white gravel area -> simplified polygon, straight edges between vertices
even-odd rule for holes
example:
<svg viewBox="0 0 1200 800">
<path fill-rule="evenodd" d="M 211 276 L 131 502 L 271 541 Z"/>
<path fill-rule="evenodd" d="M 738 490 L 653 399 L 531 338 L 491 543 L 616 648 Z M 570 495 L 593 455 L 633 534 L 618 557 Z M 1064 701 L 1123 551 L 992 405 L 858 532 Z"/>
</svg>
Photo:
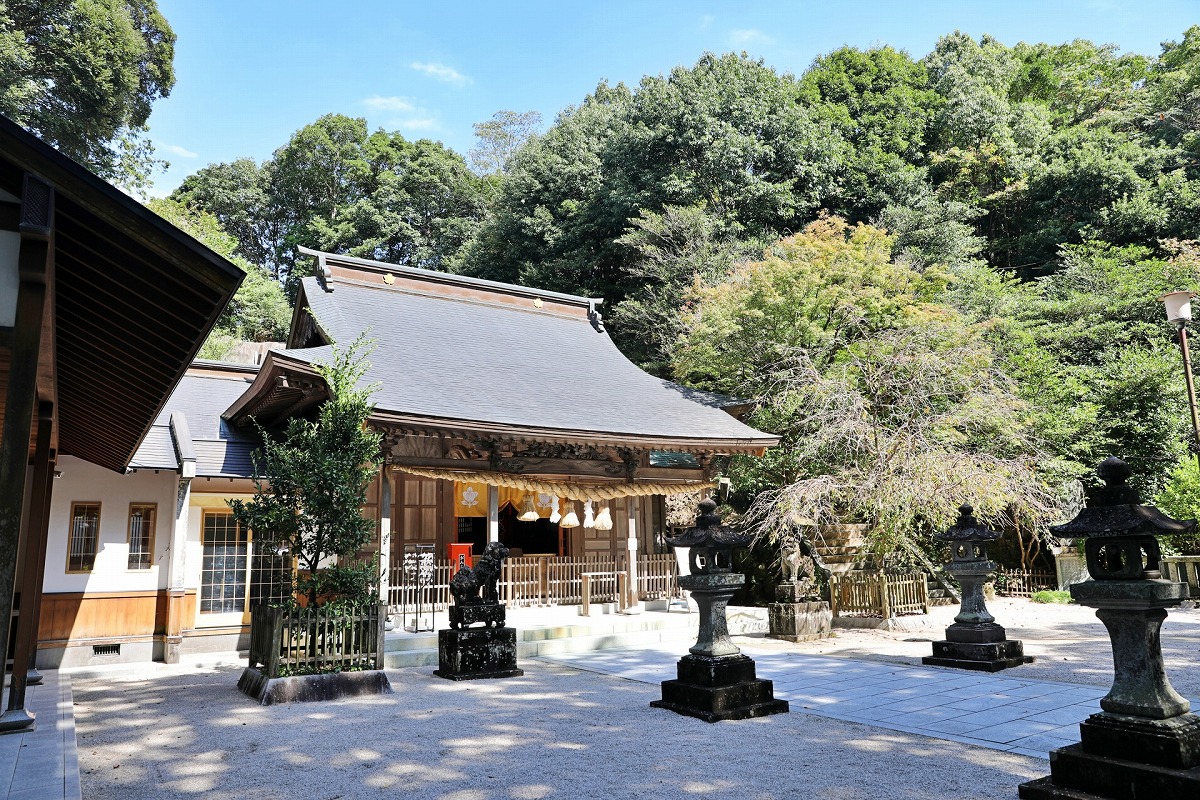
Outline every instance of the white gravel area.
<svg viewBox="0 0 1200 800">
<path fill-rule="evenodd" d="M 433 677 L 429 667 L 389 671 L 394 695 L 260 708 L 235 690 L 239 670 L 223 667 L 164 673 L 156 677 L 76 678 L 73 682 L 83 798 L 395 798 L 450 800 L 524 800 L 528 798 L 816 798 L 832 800 L 934 798 L 1016 798 L 1016 784 L 1048 773 L 1048 761 L 795 712 L 754 720 L 709 724 L 648 706 L 659 697 L 658 687 L 528 659 L 524 678 L 456 683 Z M 988 606 L 1039 661 L 1005 674 L 1105 686 L 1111 682 L 1111 655 L 1105 631 L 1090 609 L 1000 599 Z M 840 631 L 835 639 L 794 645 L 753 636 L 754 645 L 839 656 L 917 663 L 957 609 L 939 607 L 929 618 L 909 621 L 907 631 Z M 1183 694 L 1200 697 L 1200 611 L 1174 611 L 1162 633 L 1170 678 Z"/>
</svg>

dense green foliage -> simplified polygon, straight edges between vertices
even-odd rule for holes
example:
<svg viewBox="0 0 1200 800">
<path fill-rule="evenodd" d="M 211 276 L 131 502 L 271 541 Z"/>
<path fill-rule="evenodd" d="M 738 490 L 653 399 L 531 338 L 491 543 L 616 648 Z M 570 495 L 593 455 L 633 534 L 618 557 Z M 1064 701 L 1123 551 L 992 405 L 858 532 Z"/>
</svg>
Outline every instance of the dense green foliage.
<svg viewBox="0 0 1200 800">
<path fill-rule="evenodd" d="M 984 517 L 1019 534 L 1022 558 L 1033 558 L 1046 521 L 1067 510 L 1093 465 L 1111 453 L 1129 460 L 1143 496 L 1190 497 L 1176 469 L 1188 436 L 1178 352 L 1156 296 L 1200 281 L 1200 152 L 1200 31 L 1197 25 L 1154 54 L 1126 54 L 1089 42 L 1015 44 L 951 33 L 920 59 L 888 47 L 839 49 L 819 57 L 797 78 L 741 54 L 712 55 L 631 86 L 602 84 L 539 134 L 535 116 L 504 111 L 480 125 L 471 164 L 435 143 L 367 130 L 363 121 L 331 114 L 304 128 L 262 165 L 245 160 L 206 167 L 183 183 L 174 198 L 213 214 L 237 242 L 237 252 L 287 281 L 298 244 L 603 298 L 614 339 L 631 358 L 657 374 L 757 401 L 752 423 L 784 439 L 766 458 L 732 463 L 744 506 L 760 496 L 762 519 L 828 518 L 872 522 L 880 549 L 923 539 L 969 498 Z"/>
<path fill-rule="evenodd" d="M 153 162 L 151 145 L 143 137 L 153 101 L 168 95 L 175 81 L 173 66 L 175 35 L 153 0 L 8 0 L 0 4 L 0 111 L 101 176 L 126 187 L 145 188 Z"/>
<path fill-rule="evenodd" d="M 289 551 L 297 561 L 296 595 L 307 598 L 309 606 L 333 602 L 356 603 L 377 602 L 378 568 L 374 562 L 360 562 L 354 558 L 375 532 L 372 521 L 361 516 L 367 489 L 375 473 L 381 438 L 364 426 L 371 411 L 371 389 L 359 386 L 368 366 L 364 352 L 368 345 L 361 338 L 344 349 L 334 348 L 332 361 L 317 367 L 328 388 L 329 398 L 320 405 L 316 420 L 291 418 L 280 441 L 264 434 L 264 445 L 255 458 L 256 497 L 250 501 L 234 500 L 229 503 L 239 524 L 253 532 L 257 542 Z"/>
<path fill-rule="evenodd" d="M 146 204 L 149 208 L 219 254 L 229 259 L 246 272 L 246 277 L 201 349 L 199 357 L 217 360 L 225 358 L 232 347 L 241 341 L 264 342 L 285 340 L 292 313 L 281 286 L 262 269 L 236 254 L 237 241 L 225 231 L 214 216 L 171 199 L 153 199 Z"/>
<path fill-rule="evenodd" d="M 248 159 L 209 166 L 187 178 L 171 197 L 212 214 L 237 241 L 237 253 L 268 268 L 294 290 L 297 245 L 395 263 L 438 269 L 450 269 L 484 211 L 484 180 L 474 175 L 460 156 L 431 140 L 408 141 L 398 133 L 380 130 L 369 133 L 364 119 L 328 114 L 298 131 L 261 166 Z"/>
</svg>

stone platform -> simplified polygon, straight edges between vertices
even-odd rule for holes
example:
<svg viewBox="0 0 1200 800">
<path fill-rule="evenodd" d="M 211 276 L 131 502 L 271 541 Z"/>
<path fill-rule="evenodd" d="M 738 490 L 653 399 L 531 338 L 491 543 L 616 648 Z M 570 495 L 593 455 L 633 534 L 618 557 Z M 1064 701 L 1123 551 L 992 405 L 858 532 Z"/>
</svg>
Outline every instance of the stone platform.
<svg viewBox="0 0 1200 800">
<path fill-rule="evenodd" d="M 980 671 L 995 672 L 1033 662 L 1033 657 L 1023 655 L 1023 643 L 1019 640 L 1007 640 L 1004 627 L 994 623 L 955 623 L 946 628 L 946 640 L 932 642 L 933 655 L 922 658 L 922 663 L 931 666 L 941 666 Z"/>
<path fill-rule="evenodd" d="M 752 718 L 787 712 L 790 708 L 787 701 L 774 699 L 772 681 L 757 678 L 754 661 L 745 655 L 710 657 L 690 654 L 680 659 L 677 665 L 677 679 L 662 682 L 662 700 L 654 701 L 649 705 L 701 719 L 707 722 Z"/>
<path fill-rule="evenodd" d="M 451 680 L 489 679 L 521 676 L 525 673 L 516 666 L 516 629 L 508 627 L 483 627 L 479 628 L 447 629 L 439 630 L 439 669 L 434 671 L 434 675 Z"/>
</svg>

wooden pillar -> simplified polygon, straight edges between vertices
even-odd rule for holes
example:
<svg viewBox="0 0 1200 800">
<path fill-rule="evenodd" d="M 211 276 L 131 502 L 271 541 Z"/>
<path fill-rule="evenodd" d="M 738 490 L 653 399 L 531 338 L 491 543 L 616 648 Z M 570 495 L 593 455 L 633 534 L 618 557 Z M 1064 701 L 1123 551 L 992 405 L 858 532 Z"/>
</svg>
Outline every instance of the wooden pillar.
<svg viewBox="0 0 1200 800">
<path fill-rule="evenodd" d="M 48 520 L 44 513 L 48 507 L 45 494 L 50 488 L 46 475 L 52 475 L 49 461 L 54 420 L 53 403 L 40 403 L 39 407 L 38 424 L 35 447 L 33 485 L 24 528 L 25 558 L 21 586 L 21 608 L 18 616 L 12 673 L 6 711 L 0 719 L 19 721 L 26 716 L 32 721 L 33 714 L 25 710 L 26 691 L 29 677 L 27 666 L 36 647 L 37 634 L 35 609 L 40 605 L 41 597 L 38 563 L 39 557 L 44 561 L 45 541 L 48 529 Z"/>
<path fill-rule="evenodd" d="M 498 518 L 499 510 L 499 494 L 497 486 L 488 484 L 488 542 L 499 542 L 499 522 Z"/>
<path fill-rule="evenodd" d="M 637 531 L 637 520 L 639 513 L 639 498 L 635 496 L 626 497 L 627 523 L 627 583 L 628 595 L 626 599 L 624 613 L 629 614 L 641 613 L 643 608 L 639 600 L 638 581 L 638 565 L 639 545 Z"/>
<path fill-rule="evenodd" d="M 380 486 L 379 519 L 380 530 L 379 555 L 382 572 L 380 578 L 380 602 L 384 604 L 386 613 L 390 616 L 390 611 L 386 611 L 390 604 L 390 579 L 392 555 L 392 516 L 394 512 L 393 491 L 390 465 L 384 462 L 380 470 L 381 482 Z"/>
<path fill-rule="evenodd" d="M 19 284 L 14 324 L 12 352 L 0 445 L 0 644 L 9 642 L 17 555 L 19 547 L 34 409 L 37 401 L 37 379 L 44 318 L 47 312 L 48 285 L 53 279 L 52 225 L 54 206 L 53 187 L 27 173 L 24 180 L 20 224 L 20 241 L 18 257 Z M 0 732 L 23 731 L 34 724 L 34 716 L 22 707 L 0 714 Z M 25 662 L 15 662 L 10 694 L 20 693 L 23 705 L 26 675 Z"/>
<path fill-rule="evenodd" d="M 40 623 L 41 601 L 44 583 L 48 542 L 48 527 L 52 497 L 53 483 L 58 473 L 54 470 L 57 454 L 52 449 L 50 457 L 47 461 L 45 473 L 41 478 L 44 482 L 43 503 L 41 511 L 43 526 L 40 536 L 40 545 L 35 564 L 37 571 L 35 586 L 35 601 L 31 610 L 32 626 L 34 633 L 33 645 L 30 652 L 27 675 L 27 685 L 40 685 L 43 681 L 43 677 L 37 669 L 37 639 Z"/>
</svg>

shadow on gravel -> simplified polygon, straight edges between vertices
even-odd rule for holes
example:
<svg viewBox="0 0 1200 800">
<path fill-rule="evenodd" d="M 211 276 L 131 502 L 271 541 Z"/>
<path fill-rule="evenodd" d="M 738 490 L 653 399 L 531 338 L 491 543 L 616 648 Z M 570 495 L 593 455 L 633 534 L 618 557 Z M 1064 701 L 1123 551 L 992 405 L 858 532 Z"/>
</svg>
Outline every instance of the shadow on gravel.
<svg viewBox="0 0 1200 800">
<path fill-rule="evenodd" d="M 228 669 L 145 680 L 79 679 L 74 688 L 83 794 L 89 798 L 369 798 L 435 798 L 439 800 L 524 800 L 528 798 L 823 798 L 1014 798 L 1016 784 L 1047 771 L 1044 761 L 795 713 L 712 725 L 649 707 L 659 688 L 528 660 L 523 679 L 453 683 L 431 676 L 427 668 L 390 671 L 394 695 L 260 708 L 235 690 L 238 671 Z"/>
</svg>

